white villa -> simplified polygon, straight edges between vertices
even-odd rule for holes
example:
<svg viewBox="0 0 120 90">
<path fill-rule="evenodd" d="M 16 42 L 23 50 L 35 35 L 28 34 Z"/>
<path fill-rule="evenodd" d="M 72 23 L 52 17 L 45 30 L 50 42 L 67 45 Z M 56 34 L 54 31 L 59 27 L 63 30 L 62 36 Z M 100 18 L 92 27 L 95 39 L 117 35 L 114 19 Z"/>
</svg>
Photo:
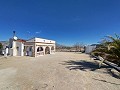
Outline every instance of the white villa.
<svg viewBox="0 0 120 90">
<path fill-rule="evenodd" d="M 34 38 L 27 40 L 19 39 L 15 36 L 12 38 L 10 38 L 9 43 L 9 54 L 12 56 L 30 56 L 35 57 L 42 56 L 46 54 L 54 54 L 55 52 L 55 41 L 51 40 L 50 40 L 39 38 L 34 37 Z"/>
</svg>

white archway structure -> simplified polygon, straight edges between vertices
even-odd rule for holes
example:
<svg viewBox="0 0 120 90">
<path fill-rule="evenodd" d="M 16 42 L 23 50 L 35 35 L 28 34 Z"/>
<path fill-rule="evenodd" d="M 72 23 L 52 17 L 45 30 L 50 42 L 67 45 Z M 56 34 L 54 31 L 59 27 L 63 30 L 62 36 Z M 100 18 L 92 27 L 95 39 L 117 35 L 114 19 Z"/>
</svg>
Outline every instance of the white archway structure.
<svg viewBox="0 0 120 90">
<path fill-rule="evenodd" d="M 25 47 L 32 46 L 33 47 L 33 51 L 32 56 L 36 57 L 41 56 L 48 54 L 54 54 L 55 52 L 55 41 L 51 40 L 44 39 L 40 38 L 33 38 L 25 42 Z"/>
</svg>

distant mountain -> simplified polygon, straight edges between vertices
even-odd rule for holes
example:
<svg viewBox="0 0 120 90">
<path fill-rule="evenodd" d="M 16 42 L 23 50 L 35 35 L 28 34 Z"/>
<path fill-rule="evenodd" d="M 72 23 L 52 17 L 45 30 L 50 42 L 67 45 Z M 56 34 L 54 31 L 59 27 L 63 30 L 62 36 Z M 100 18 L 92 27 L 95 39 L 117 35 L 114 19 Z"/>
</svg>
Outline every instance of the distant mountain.
<svg viewBox="0 0 120 90">
<path fill-rule="evenodd" d="M 4 44 L 8 44 L 10 42 L 6 41 L 0 41 L 0 43 Z"/>
</svg>

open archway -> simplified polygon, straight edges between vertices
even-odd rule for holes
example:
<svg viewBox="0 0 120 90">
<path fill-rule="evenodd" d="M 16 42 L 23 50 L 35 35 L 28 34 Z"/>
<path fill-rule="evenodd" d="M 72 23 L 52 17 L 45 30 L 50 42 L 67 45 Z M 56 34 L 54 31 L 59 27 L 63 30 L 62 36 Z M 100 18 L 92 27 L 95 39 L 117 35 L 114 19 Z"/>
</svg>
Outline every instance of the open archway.
<svg viewBox="0 0 120 90">
<path fill-rule="evenodd" d="M 45 54 L 50 54 L 50 49 L 51 48 L 47 47 L 45 49 Z"/>
<path fill-rule="evenodd" d="M 37 52 L 43 51 L 43 47 L 38 47 L 37 50 Z"/>
<path fill-rule="evenodd" d="M 32 56 L 33 54 L 33 47 L 31 46 L 26 46 L 24 50 L 26 52 L 26 56 Z"/>
<path fill-rule="evenodd" d="M 54 46 L 53 47 L 52 45 L 51 50 L 54 50 Z"/>
</svg>

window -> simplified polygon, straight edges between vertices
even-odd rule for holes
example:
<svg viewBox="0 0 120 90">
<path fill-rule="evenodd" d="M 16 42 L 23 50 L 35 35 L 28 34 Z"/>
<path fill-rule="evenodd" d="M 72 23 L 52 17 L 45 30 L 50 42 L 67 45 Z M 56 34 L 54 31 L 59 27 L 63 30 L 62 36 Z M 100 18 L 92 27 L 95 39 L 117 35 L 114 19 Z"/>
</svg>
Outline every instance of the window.
<svg viewBox="0 0 120 90">
<path fill-rule="evenodd" d="M 19 47 L 17 47 L 17 51 L 19 51 Z"/>
</svg>

